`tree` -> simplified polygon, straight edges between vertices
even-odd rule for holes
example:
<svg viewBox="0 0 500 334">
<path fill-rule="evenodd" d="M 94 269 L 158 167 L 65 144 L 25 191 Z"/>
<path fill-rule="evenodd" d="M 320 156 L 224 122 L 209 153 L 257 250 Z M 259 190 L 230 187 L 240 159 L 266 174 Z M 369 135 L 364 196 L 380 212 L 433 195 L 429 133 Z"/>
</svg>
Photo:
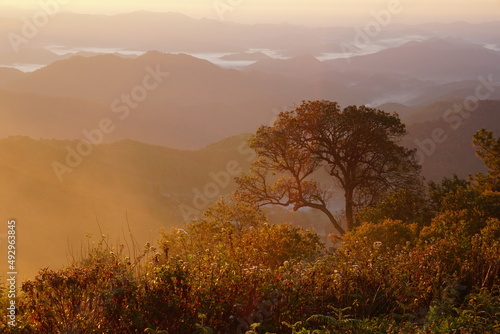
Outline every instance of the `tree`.
<svg viewBox="0 0 500 334">
<path fill-rule="evenodd" d="M 450 200 L 450 197 L 460 193 L 463 193 L 469 190 L 471 185 L 469 181 L 459 178 L 455 173 L 452 178 L 443 178 L 440 184 L 433 181 L 429 182 L 428 186 L 429 196 L 433 210 L 437 213 L 442 212 L 446 210 L 457 208 L 449 205 L 454 202 Z M 463 205 L 464 203 L 459 204 Z"/>
<path fill-rule="evenodd" d="M 331 189 L 321 185 L 311 177 L 322 167 L 344 192 L 347 231 L 355 227 L 355 212 L 358 208 L 376 203 L 388 190 L 420 184 L 418 176 L 420 169 L 414 158 L 415 152 L 397 144 L 406 133 L 405 126 L 396 115 L 363 106 L 350 106 L 342 110 L 336 102 L 322 100 L 304 102 L 296 109 L 280 113 L 273 126 L 262 126 L 249 141 L 250 147 L 255 150 L 259 157 L 253 164 L 249 173 L 237 178 L 236 181 L 239 185 L 238 195 L 249 201 L 264 205 L 293 206 L 294 210 L 306 207 L 317 209 L 325 213 L 339 233 L 344 234 L 345 230 L 328 207 L 333 194 Z"/>
<path fill-rule="evenodd" d="M 500 138 L 493 138 L 493 132 L 482 129 L 477 131 L 473 139 L 473 143 L 476 148 L 476 155 L 483 160 L 488 169 L 487 174 L 477 173 L 474 179 L 480 187 L 492 191 L 500 191 Z"/>
</svg>

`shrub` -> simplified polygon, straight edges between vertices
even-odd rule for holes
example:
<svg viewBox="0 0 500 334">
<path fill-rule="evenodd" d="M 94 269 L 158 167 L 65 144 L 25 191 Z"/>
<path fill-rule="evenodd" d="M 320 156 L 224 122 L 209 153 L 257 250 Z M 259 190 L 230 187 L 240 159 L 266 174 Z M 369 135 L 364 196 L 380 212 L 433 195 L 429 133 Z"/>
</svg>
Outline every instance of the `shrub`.
<svg viewBox="0 0 500 334">
<path fill-rule="evenodd" d="M 371 223 L 365 223 L 354 230 L 345 234 L 342 241 L 343 241 L 341 248 L 353 255 L 361 249 L 366 253 L 366 249 L 374 248 L 383 253 L 392 250 L 394 250 L 399 247 L 401 249 L 407 246 L 407 244 L 413 244 L 416 240 L 416 225 L 408 225 L 404 224 L 400 221 L 386 220 L 379 224 Z"/>
<path fill-rule="evenodd" d="M 431 216 L 431 212 L 427 198 L 422 194 L 424 193 L 423 189 L 418 189 L 413 191 L 409 189 L 400 189 L 387 195 L 379 202 L 373 206 L 366 207 L 357 213 L 357 218 L 360 222 L 365 223 L 367 222 L 376 224 L 381 223 L 388 219 L 392 220 L 396 220 L 410 224 L 415 223 L 421 226 L 426 225 L 430 222 Z"/>
</svg>

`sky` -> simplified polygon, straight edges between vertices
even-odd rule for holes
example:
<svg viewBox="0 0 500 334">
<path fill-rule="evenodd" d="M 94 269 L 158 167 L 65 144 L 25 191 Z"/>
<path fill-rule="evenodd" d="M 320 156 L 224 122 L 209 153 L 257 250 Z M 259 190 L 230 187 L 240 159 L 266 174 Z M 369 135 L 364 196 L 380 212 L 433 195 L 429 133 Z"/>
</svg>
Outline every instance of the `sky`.
<svg viewBox="0 0 500 334">
<path fill-rule="evenodd" d="M 389 10 L 392 6 L 397 9 L 391 12 L 391 22 L 412 23 L 437 22 L 454 22 L 458 21 L 481 22 L 500 20 L 500 0 L 108 0 L 0 0 L 0 6 L 22 7 L 31 11 L 39 10 L 42 3 L 57 2 L 64 10 L 87 13 L 114 14 L 139 10 L 146 10 L 164 12 L 176 11 L 195 18 L 204 17 L 242 23 L 287 23 L 318 26 L 328 26 L 358 24 L 372 20 L 374 13 L 380 13 Z"/>
</svg>

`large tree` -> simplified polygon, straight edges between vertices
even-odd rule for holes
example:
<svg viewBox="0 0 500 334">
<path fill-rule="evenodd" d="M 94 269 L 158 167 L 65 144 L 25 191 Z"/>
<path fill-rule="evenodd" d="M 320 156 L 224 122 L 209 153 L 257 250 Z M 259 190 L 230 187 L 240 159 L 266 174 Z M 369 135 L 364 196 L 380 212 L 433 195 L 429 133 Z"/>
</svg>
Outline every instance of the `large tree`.
<svg viewBox="0 0 500 334">
<path fill-rule="evenodd" d="M 295 210 L 304 207 L 308 207 L 320 210 L 326 214 L 339 233 L 343 234 L 346 230 L 329 208 L 333 191 L 333 187 L 323 186 L 313 180 L 312 175 L 322 167 L 344 191 L 346 228 L 350 231 L 355 225 L 355 212 L 358 207 L 372 204 L 381 198 L 388 190 L 418 184 L 420 168 L 414 158 L 414 152 L 397 144 L 406 133 L 405 127 L 397 115 L 362 106 L 350 106 L 341 110 L 336 102 L 322 100 L 304 102 L 296 109 L 280 113 L 273 126 L 262 126 L 249 140 L 250 147 L 256 151 L 259 157 L 252 165 L 250 172 L 236 179 L 239 186 L 237 194 L 247 200 L 263 205 L 293 206 Z"/>
</svg>

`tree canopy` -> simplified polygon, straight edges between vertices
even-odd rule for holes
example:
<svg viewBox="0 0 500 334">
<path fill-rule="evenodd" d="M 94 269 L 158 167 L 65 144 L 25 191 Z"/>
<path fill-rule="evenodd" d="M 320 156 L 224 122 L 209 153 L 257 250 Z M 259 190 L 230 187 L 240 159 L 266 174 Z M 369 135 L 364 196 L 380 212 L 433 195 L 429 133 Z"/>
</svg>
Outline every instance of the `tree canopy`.
<svg viewBox="0 0 500 334">
<path fill-rule="evenodd" d="M 249 146 L 257 152 L 259 158 L 253 164 L 249 173 L 243 175 L 236 180 L 239 185 L 238 195 L 260 205 L 272 205 L 293 206 L 294 210 L 306 207 L 317 209 L 326 214 L 338 232 L 342 234 L 356 226 L 355 212 L 358 208 L 375 203 L 389 190 L 404 187 L 409 188 L 419 184 L 419 176 L 420 166 L 416 163 L 413 150 L 402 147 L 398 143 L 406 133 L 405 125 L 401 122 L 397 114 L 391 114 L 364 106 L 351 106 L 341 109 L 336 102 L 321 100 L 304 102 L 296 109 L 280 113 L 273 126 L 262 126 L 249 140 Z M 329 208 L 333 191 L 331 187 L 322 186 L 312 178 L 321 167 L 344 192 L 346 228 L 345 229 Z"/>
</svg>

